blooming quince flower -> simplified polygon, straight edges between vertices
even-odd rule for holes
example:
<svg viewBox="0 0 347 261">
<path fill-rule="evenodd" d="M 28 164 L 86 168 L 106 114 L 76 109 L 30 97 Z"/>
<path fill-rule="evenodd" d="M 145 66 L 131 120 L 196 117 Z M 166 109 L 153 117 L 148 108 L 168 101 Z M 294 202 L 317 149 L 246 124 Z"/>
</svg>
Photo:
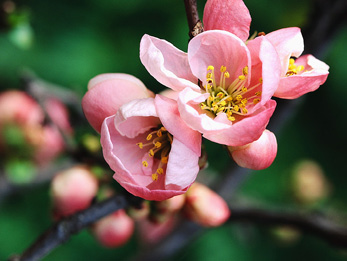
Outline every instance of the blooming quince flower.
<svg viewBox="0 0 347 261">
<path fill-rule="evenodd" d="M 280 71 L 278 56 L 272 44 L 263 36 L 248 47 L 242 39 L 227 31 L 211 30 L 198 35 L 189 42 L 187 53 L 182 52 L 166 41 L 147 35 L 142 37 L 140 49 L 140 57 L 142 62 L 147 69 L 158 81 L 176 91 L 180 91 L 177 102 L 181 117 L 191 128 L 200 132 L 205 138 L 218 143 L 233 146 L 241 146 L 258 139 L 264 130 L 277 104 L 271 98 L 278 85 Z"/>
<path fill-rule="evenodd" d="M 304 48 L 303 38 L 300 29 L 295 27 L 278 30 L 270 33 L 265 36 L 275 47 L 280 59 L 281 65 L 281 72 L 280 70 L 281 79 L 277 90 L 274 95 L 276 97 L 290 99 L 297 98 L 304 94 L 315 90 L 326 81 L 328 75 L 329 66 L 310 55 L 306 55 L 299 57 L 302 53 Z M 248 40 L 251 18 L 249 11 L 242 0 L 208 0 L 205 6 L 203 20 L 205 30 L 214 30 L 218 29 L 228 31 L 236 35 L 244 41 Z M 293 57 L 299 58 L 296 61 Z M 248 44 L 254 41 L 250 40 Z"/>
<path fill-rule="evenodd" d="M 294 27 L 292 28 L 287 28 L 278 30 L 270 33 L 265 36 L 273 44 L 277 51 L 281 62 L 281 77 L 279 85 L 274 95 L 276 97 L 290 99 L 294 99 L 299 97 L 308 92 L 314 91 L 325 82 L 329 73 L 329 66 L 323 62 L 317 59 L 311 54 L 300 56 L 304 49 L 303 38 L 299 28 Z M 299 57 L 296 60 L 292 57 Z"/>
<path fill-rule="evenodd" d="M 88 84 L 88 91 L 82 99 L 82 105 L 85 116 L 93 128 L 98 132 L 100 132 L 102 123 L 106 117 L 110 116 L 115 114 L 120 106 L 132 100 L 150 97 L 154 97 L 154 94 L 146 88 L 144 84 L 138 79 L 131 75 L 119 73 L 110 73 L 108 74 L 101 74 L 91 79 Z"/>
<path fill-rule="evenodd" d="M 228 147 L 228 150 L 231 156 L 234 160 L 239 166 L 256 170 L 264 169 L 270 166 L 274 160 L 277 154 L 277 143 L 276 138 L 274 134 L 268 130 L 265 130 L 259 139 L 251 143 L 242 146 Z"/>
<path fill-rule="evenodd" d="M 201 135 L 187 126 L 180 118 L 176 101 L 172 100 L 158 94 L 155 98 L 138 99 L 129 102 L 120 107 L 116 114 L 105 119 L 101 129 L 101 142 L 103 149 L 104 158 L 115 172 L 114 179 L 127 190 L 134 195 L 149 200 L 163 200 L 184 193 L 194 181 L 199 170 L 198 161 L 201 151 Z"/>
</svg>

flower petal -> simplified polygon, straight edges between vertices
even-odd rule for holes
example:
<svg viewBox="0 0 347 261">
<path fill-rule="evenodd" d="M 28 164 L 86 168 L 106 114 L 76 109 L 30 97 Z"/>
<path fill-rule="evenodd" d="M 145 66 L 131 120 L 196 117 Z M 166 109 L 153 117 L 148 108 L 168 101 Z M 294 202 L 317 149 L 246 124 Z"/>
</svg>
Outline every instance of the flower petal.
<svg viewBox="0 0 347 261">
<path fill-rule="evenodd" d="M 281 78 L 279 86 L 277 90 L 274 95 L 276 97 L 288 99 L 294 99 L 299 97 L 306 93 L 314 91 L 320 87 L 326 80 L 329 73 L 329 66 L 322 62 L 317 59 L 311 55 L 304 55 L 296 60 L 296 64 L 302 65 L 308 70 L 300 74 Z"/>
<path fill-rule="evenodd" d="M 228 147 L 229 152 L 234 160 L 239 166 L 251 169 L 258 170 L 264 169 L 270 166 L 274 160 L 277 154 L 277 143 L 275 135 L 271 131 L 265 130 L 258 140 L 246 145 L 237 147 Z"/>
<path fill-rule="evenodd" d="M 208 66 L 212 65 L 215 69 L 215 78 L 219 79 L 221 74 L 220 70 L 221 66 L 225 66 L 230 75 L 226 82 L 227 85 L 231 83 L 235 78 L 242 74 L 242 70 L 247 65 L 250 69 L 251 63 L 250 54 L 247 47 L 244 42 L 234 35 L 225 31 L 214 30 L 201 33 L 195 37 L 189 42 L 188 49 L 188 57 L 190 66 L 194 75 L 205 83 L 207 70 Z"/>
<path fill-rule="evenodd" d="M 120 107 L 115 117 L 115 127 L 120 134 L 129 138 L 133 138 L 142 133 L 143 133 L 151 128 L 158 126 L 160 122 L 159 118 L 158 118 L 153 98 L 148 98 L 142 99 L 133 100 L 127 103 Z"/>
<path fill-rule="evenodd" d="M 178 107 L 182 120 L 190 127 L 194 130 L 198 131 L 201 133 L 208 131 L 216 131 L 223 130 L 229 128 L 229 124 L 221 123 L 215 121 L 201 110 L 199 110 L 199 103 L 205 101 L 209 94 L 201 94 L 190 89 L 191 88 L 187 88 L 180 92 L 179 97 L 177 101 L 178 103 Z"/>
<path fill-rule="evenodd" d="M 234 34 L 244 41 L 248 39 L 251 20 L 251 17 L 248 9 L 242 0 L 208 0 L 205 6 L 204 10 L 203 19 L 204 27 L 205 31 L 210 30 L 216 30 L 216 29 L 228 31 Z"/>
<path fill-rule="evenodd" d="M 151 75 L 162 84 L 176 91 L 179 91 L 188 86 L 194 89 L 199 89 L 196 83 L 198 82 L 191 72 L 188 62 L 187 54 L 178 49 L 168 42 L 148 35 L 144 35 L 141 40 L 140 47 L 140 57 L 141 61 Z"/>
<path fill-rule="evenodd" d="M 174 138 L 178 140 L 186 146 L 192 151 L 199 157 L 201 154 L 201 134 L 198 132 L 193 130 L 187 126 L 185 122 L 181 118 L 178 109 L 177 102 L 175 101 L 160 95 L 156 95 L 155 99 L 155 103 L 158 115 L 163 125 L 168 131 L 170 133 L 174 136 Z"/>
<path fill-rule="evenodd" d="M 252 77 L 251 81 L 250 86 L 253 86 L 259 83 L 259 79 L 262 78 L 262 92 L 260 105 L 264 105 L 272 97 L 277 88 L 279 83 L 281 70 L 280 67 L 280 61 L 276 51 L 273 45 L 266 38 L 262 36 L 250 41 L 247 45 L 250 51 L 252 59 Z"/>
<path fill-rule="evenodd" d="M 88 91 L 82 99 L 82 108 L 87 119 L 93 128 L 98 132 L 100 132 L 102 123 L 105 118 L 116 113 L 119 107 L 127 102 L 132 100 L 154 96 L 144 85 L 141 81 L 133 76 L 125 74 L 116 73 L 114 74 L 105 74 L 99 75 L 90 80 L 88 87 Z"/>
<path fill-rule="evenodd" d="M 169 160 L 167 166 L 165 184 L 165 188 L 178 190 L 187 188 L 189 186 L 194 182 L 199 171 L 199 167 L 198 163 L 199 157 L 195 152 L 191 150 L 183 143 L 174 137 L 169 156 Z"/>
<path fill-rule="evenodd" d="M 239 121 L 231 125 L 226 129 L 218 131 L 212 131 L 203 133 L 204 137 L 214 142 L 230 146 L 241 146 L 252 142 L 258 139 L 261 135 L 265 129 L 274 111 L 277 103 L 273 100 L 269 100 L 266 104 L 251 115 L 243 118 Z M 227 124 L 228 120 L 225 114 L 220 114 L 219 121 L 223 121 L 223 115 L 224 117 L 224 122 Z"/>
<path fill-rule="evenodd" d="M 294 27 L 286 28 L 275 31 L 270 33 L 265 36 L 274 46 L 278 53 L 281 63 L 281 75 L 284 76 L 288 70 L 289 60 L 291 56 L 298 57 L 300 56 L 304 49 L 304 44 L 303 39 L 300 28 Z"/>
</svg>

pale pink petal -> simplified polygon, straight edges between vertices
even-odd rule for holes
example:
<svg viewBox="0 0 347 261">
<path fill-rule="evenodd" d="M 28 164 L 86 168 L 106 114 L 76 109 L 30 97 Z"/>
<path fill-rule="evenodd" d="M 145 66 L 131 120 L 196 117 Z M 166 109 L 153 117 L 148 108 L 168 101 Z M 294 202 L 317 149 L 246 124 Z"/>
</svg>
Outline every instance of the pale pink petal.
<svg viewBox="0 0 347 261">
<path fill-rule="evenodd" d="M 311 55 L 304 55 L 297 59 L 295 63 L 296 64 L 304 66 L 306 71 L 300 74 L 281 78 L 279 86 L 277 90 L 274 95 L 276 97 L 288 99 L 294 99 L 299 97 L 306 93 L 314 91 L 320 87 L 326 80 L 329 73 L 329 66 L 324 63 L 325 62 L 320 61 Z"/>
<path fill-rule="evenodd" d="M 202 81 L 205 82 L 206 79 L 207 67 L 211 65 L 215 67 L 215 77 L 219 84 L 220 72 L 221 66 L 225 66 L 230 75 L 230 78 L 226 80 L 226 85 L 230 84 L 235 78 L 242 74 L 242 69 L 246 66 L 251 67 L 251 63 L 250 54 L 246 45 L 238 37 L 228 32 L 215 30 L 217 31 L 207 31 L 200 34 L 195 37 L 189 42 L 188 49 L 188 58 L 193 74 Z"/>
<path fill-rule="evenodd" d="M 274 111 L 277 103 L 273 100 L 269 100 L 266 104 L 251 115 L 243 118 L 239 121 L 233 124 L 226 129 L 218 131 L 212 131 L 203 133 L 203 137 L 212 141 L 222 144 L 230 146 L 241 146 L 252 142 L 258 139 L 261 135 L 265 129 Z M 226 123 L 229 121 L 223 112 L 219 117 L 219 120 Z"/>
<path fill-rule="evenodd" d="M 188 86 L 194 89 L 200 89 L 197 85 L 197 80 L 191 72 L 188 62 L 187 54 L 178 49 L 168 42 L 148 35 L 144 35 L 141 40 L 140 47 L 140 57 L 141 61 L 148 71 L 158 82 L 176 91 L 179 91 Z"/>
<path fill-rule="evenodd" d="M 151 128 L 156 127 L 160 124 L 157 114 L 153 98 L 147 98 L 143 99 L 133 100 L 127 103 L 120 107 L 115 117 L 115 126 L 117 130 L 120 134 L 129 138 L 133 138 L 142 133 L 143 133 Z"/>
<path fill-rule="evenodd" d="M 304 49 L 304 44 L 303 39 L 300 28 L 293 27 L 291 28 L 286 28 L 275 31 L 270 33 L 265 36 L 275 47 L 278 53 L 281 63 L 281 75 L 284 76 L 288 70 L 289 60 L 291 56 L 296 57 L 300 56 Z"/>
<path fill-rule="evenodd" d="M 199 171 L 198 161 L 199 157 L 195 152 L 191 150 L 184 144 L 174 137 L 169 156 L 169 160 L 167 166 L 165 184 L 165 188 L 170 189 L 180 190 L 188 187 L 194 182 Z"/>
<path fill-rule="evenodd" d="M 259 78 L 262 78 L 262 91 L 261 100 L 260 104 L 263 105 L 272 97 L 278 86 L 280 78 L 280 61 L 276 51 L 273 45 L 264 37 L 258 37 L 255 39 L 250 41 L 247 45 L 250 51 L 252 59 L 252 78 L 250 86 L 254 86 L 254 85 L 259 83 Z"/>
<path fill-rule="evenodd" d="M 251 18 L 249 11 L 246 6 L 242 0 L 208 0 L 205 6 L 204 11 L 203 17 L 204 29 L 205 31 L 218 29 L 228 31 L 234 34 L 244 41 L 248 40 Z"/>
<path fill-rule="evenodd" d="M 155 96 L 155 103 L 158 115 L 163 125 L 174 138 L 178 140 L 182 143 L 199 157 L 201 153 L 201 134 L 198 132 L 193 130 L 187 126 L 185 122 L 181 118 L 178 109 L 177 102 L 175 101 L 160 95 Z"/>
<path fill-rule="evenodd" d="M 134 99 L 146 98 L 154 95 L 146 89 L 142 82 L 133 76 L 125 74 L 103 74 L 91 79 L 88 85 L 89 90 L 82 99 L 82 107 L 85 115 L 90 124 L 96 131 L 100 132 L 102 122 L 107 117 L 115 114 L 120 106 Z"/>
<path fill-rule="evenodd" d="M 234 160 L 239 166 L 251 169 L 258 170 L 264 169 L 270 166 L 273 162 L 277 154 L 277 143 L 275 135 L 271 131 L 265 130 L 258 140 L 246 145 L 238 147 L 228 147 L 229 152 Z"/>
<path fill-rule="evenodd" d="M 231 123 L 226 124 L 224 123 L 215 122 L 211 117 L 206 114 L 201 110 L 199 111 L 200 108 L 199 103 L 205 101 L 209 94 L 201 94 L 190 89 L 191 88 L 187 88 L 180 92 L 178 100 L 178 107 L 181 117 L 185 123 L 193 129 L 202 133 L 209 131 L 218 131 L 228 129 Z"/>
<path fill-rule="evenodd" d="M 174 91 L 170 89 L 166 89 L 162 91 L 159 94 L 163 96 L 167 97 L 171 99 L 176 100 L 178 99 L 179 92 L 178 91 Z"/>
</svg>

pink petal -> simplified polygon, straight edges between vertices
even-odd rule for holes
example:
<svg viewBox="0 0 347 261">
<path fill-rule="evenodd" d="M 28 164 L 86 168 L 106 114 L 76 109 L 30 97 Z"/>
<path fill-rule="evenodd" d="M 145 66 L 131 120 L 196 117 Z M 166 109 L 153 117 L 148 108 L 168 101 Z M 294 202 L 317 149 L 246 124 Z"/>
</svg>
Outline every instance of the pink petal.
<svg viewBox="0 0 347 261">
<path fill-rule="evenodd" d="M 191 88 L 187 88 L 180 92 L 178 100 L 178 107 L 180 115 L 183 121 L 190 127 L 194 130 L 198 131 L 201 133 L 208 131 L 218 131 L 228 129 L 230 124 L 215 122 L 212 118 L 207 115 L 201 110 L 199 112 L 199 103 L 205 101 L 209 94 L 209 93 L 205 94 L 201 94 L 190 89 Z"/>
<path fill-rule="evenodd" d="M 120 107 L 115 117 L 115 126 L 117 130 L 120 134 L 129 138 L 133 138 L 142 133 L 154 127 L 157 127 L 160 123 L 156 110 L 153 97 L 144 99 L 133 100 L 127 103 Z"/>
<path fill-rule="evenodd" d="M 237 164 L 242 167 L 258 170 L 264 169 L 270 166 L 274 160 L 277 154 L 277 143 L 275 135 L 271 131 L 265 130 L 259 139 L 249 144 L 243 146 L 237 147 L 228 147 L 229 152 L 230 152 L 232 157 Z"/>
<path fill-rule="evenodd" d="M 169 160 L 167 166 L 165 184 L 165 188 L 170 189 L 180 190 L 188 187 L 194 182 L 199 171 L 199 167 L 198 163 L 199 157 L 195 152 L 191 150 L 183 143 L 174 137 L 169 156 Z"/>
<path fill-rule="evenodd" d="M 190 66 L 194 75 L 202 81 L 205 82 L 206 79 L 207 67 L 211 65 L 215 67 L 215 77 L 219 84 L 220 72 L 221 65 L 226 67 L 231 77 L 226 81 L 226 85 L 230 84 L 235 78 L 242 74 L 242 69 L 246 66 L 251 67 L 251 63 L 250 54 L 247 47 L 244 42 L 231 33 L 224 31 L 208 31 L 200 34 L 195 37 L 189 42 L 188 49 L 188 57 Z"/>
<path fill-rule="evenodd" d="M 166 89 L 162 91 L 159 94 L 163 96 L 167 97 L 171 99 L 176 100 L 178 99 L 179 92 L 178 91 L 174 91 L 170 89 Z"/>
<path fill-rule="evenodd" d="M 284 76 L 288 70 L 289 60 L 291 56 L 298 57 L 300 56 L 304 49 L 303 38 L 300 29 L 301 28 L 293 27 L 291 28 L 286 28 L 275 31 L 270 33 L 265 36 L 275 47 L 278 53 L 281 63 L 281 75 Z"/>
<path fill-rule="evenodd" d="M 274 111 L 277 103 L 273 100 L 269 100 L 266 104 L 251 115 L 247 117 L 244 117 L 230 126 L 226 129 L 218 131 L 212 131 L 203 133 L 204 137 L 214 142 L 230 146 L 241 146 L 252 142 L 258 139 L 261 135 L 265 129 Z M 223 112 L 218 119 L 226 123 L 229 121 Z"/>
<path fill-rule="evenodd" d="M 251 20 L 250 14 L 246 6 L 242 0 L 208 0 L 205 6 L 204 10 L 203 19 L 204 27 L 205 31 L 218 29 L 228 31 L 234 34 L 244 41 L 248 39 Z"/>
<path fill-rule="evenodd" d="M 201 134 L 198 132 L 193 130 L 187 126 L 185 122 L 181 118 L 178 109 L 177 102 L 175 101 L 160 95 L 155 96 L 155 103 L 158 115 L 163 125 L 168 131 L 170 133 L 174 136 L 174 138 L 178 140 L 182 143 L 199 157 L 201 153 Z"/>
<path fill-rule="evenodd" d="M 276 97 L 288 99 L 294 99 L 299 97 L 309 92 L 315 91 L 321 85 L 325 82 L 328 76 L 329 72 L 329 66 L 322 62 L 317 59 L 311 55 L 304 55 L 296 60 L 295 64 L 297 64 L 305 66 L 305 69 L 309 70 L 297 75 L 294 75 L 286 77 L 282 77 L 278 88 L 274 95 Z"/>
<path fill-rule="evenodd" d="M 116 113 L 119 107 L 125 103 L 134 99 L 145 98 L 153 96 L 153 94 L 146 89 L 142 82 L 133 76 L 125 74 L 102 74 L 90 80 L 88 87 L 88 91 L 82 99 L 82 105 L 85 116 L 93 128 L 98 132 L 100 132 L 102 123 L 105 118 Z"/>
<path fill-rule="evenodd" d="M 250 86 L 252 86 L 258 83 L 261 76 L 263 82 L 262 87 L 262 92 L 260 105 L 264 105 L 272 97 L 278 86 L 280 78 L 280 61 L 276 51 L 273 45 L 264 37 L 258 37 L 255 39 L 250 41 L 247 45 L 250 51 L 252 59 L 252 78 Z"/>
<path fill-rule="evenodd" d="M 194 89 L 200 89 L 197 85 L 197 80 L 192 74 L 188 63 L 187 54 L 181 51 L 168 42 L 148 35 L 144 35 L 141 40 L 140 47 L 140 57 L 141 61 L 151 75 L 162 84 L 176 91 L 179 91 L 188 86 Z"/>
</svg>

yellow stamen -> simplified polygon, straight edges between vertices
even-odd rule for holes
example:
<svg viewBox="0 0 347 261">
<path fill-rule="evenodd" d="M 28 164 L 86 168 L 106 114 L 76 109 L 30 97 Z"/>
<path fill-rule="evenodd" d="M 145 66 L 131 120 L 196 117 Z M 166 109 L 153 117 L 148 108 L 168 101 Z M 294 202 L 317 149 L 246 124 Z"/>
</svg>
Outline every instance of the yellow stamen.
<svg viewBox="0 0 347 261">
<path fill-rule="evenodd" d="M 168 162 L 168 157 L 166 156 L 162 157 L 161 158 L 161 162 L 165 164 L 169 163 Z"/>
<path fill-rule="evenodd" d="M 148 137 L 147 135 L 146 140 L 148 140 L 148 141 L 152 139 L 152 134 L 148 134 Z"/>
<path fill-rule="evenodd" d="M 143 144 L 144 143 L 140 142 L 135 144 L 141 149 L 143 149 Z"/>
<path fill-rule="evenodd" d="M 210 65 L 211 66 L 208 66 L 207 70 L 214 70 L 214 66 Z"/>
<path fill-rule="evenodd" d="M 162 144 L 158 141 L 154 144 L 155 148 L 160 148 Z"/>
<path fill-rule="evenodd" d="M 242 73 L 243 71 L 243 75 L 246 75 L 244 76 L 248 75 L 248 66 L 246 66 L 245 68 L 244 66 Z"/>
<path fill-rule="evenodd" d="M 226 67 L 225 66 L 221 66 L 220 70 L 223 74 L 226 70 Z"/>
<path fill-rule="evenodd" d="M 240 79 L 238 80 L 245 80 L 246 76 L 245 78 L 245 75 L 241 75 L 237 77 Z"/>
<path fill-rule="evenodd" d="M 142 161 L 142 165 L 145 167 L 148 167 L 148 165 L 147 161 Z"/>
<path fill-rule="evenodd" d="M 154 156 L 154 153 L 153 149 L 150 149 L 149 152 L 149 156 L 152 157 Z"/>
<path fill-rule="evenodd" d="M 162 169 L 161 167 L 157 169 L 157 173 L 159 174 L 163 174 L 164 171 L 163 168 Z"/>
<path fill-rule="evenodd" d="M 158 174 L 154 173 L 153 175 L 152 173 L 152 179 L 153 181 L 157 181 L 158 179 Z"/>
</svg>

